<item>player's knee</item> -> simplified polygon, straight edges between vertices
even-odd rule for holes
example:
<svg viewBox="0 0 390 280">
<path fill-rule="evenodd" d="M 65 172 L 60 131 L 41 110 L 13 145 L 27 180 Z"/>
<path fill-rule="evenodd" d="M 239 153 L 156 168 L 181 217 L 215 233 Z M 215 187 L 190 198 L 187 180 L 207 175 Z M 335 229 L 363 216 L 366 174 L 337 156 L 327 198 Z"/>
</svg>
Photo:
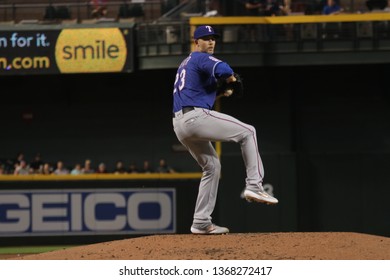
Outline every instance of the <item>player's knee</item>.
<svg viewBox="0 0 390 280">
<path fill-rule="evenodd" d="M 208 173 L 209 174 L 213 175 L 216 174 L 220 174 L 221 168 L 221 164 L 219 160 L 217 159 L 213 160 L 211 160 L 206 163 L 203 167 L 203 171 Z"/>
<path fill-rule="evenodd" d="M 245 133 L 245 138 L 252 137 L 256 135 L 256 130 L 254 126 L 250 125 L 248 125 Z"/>
<path fill-rule="evenodd" d="M 250 125 L 249 124 L 248 130 L 250 131 L 251 135 L 255 135 L 256 134 L 256 130 L 254 126 Z"/>
</svg>

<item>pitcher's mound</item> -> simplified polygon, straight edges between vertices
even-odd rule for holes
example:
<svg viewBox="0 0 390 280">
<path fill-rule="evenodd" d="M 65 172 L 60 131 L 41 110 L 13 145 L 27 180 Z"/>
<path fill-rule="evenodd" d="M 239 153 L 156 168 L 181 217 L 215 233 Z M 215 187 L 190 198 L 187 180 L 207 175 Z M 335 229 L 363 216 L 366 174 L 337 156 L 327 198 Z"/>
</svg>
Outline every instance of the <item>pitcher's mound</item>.
<svg viewBox="0 0 390 280">
<path fill-rule="evenodd" d="M 205 236 L 185 234 L 154 235 L 74 247 L 61 250 L 32 255 L 21 256 L 13 259 L 54 260 L 246 260 L 370 260 L 390 260 L 390 238 L 381 236 L 346 232 L 284 232 L 282 233 L 241 233 L 213 236 Z"/>
</svg>

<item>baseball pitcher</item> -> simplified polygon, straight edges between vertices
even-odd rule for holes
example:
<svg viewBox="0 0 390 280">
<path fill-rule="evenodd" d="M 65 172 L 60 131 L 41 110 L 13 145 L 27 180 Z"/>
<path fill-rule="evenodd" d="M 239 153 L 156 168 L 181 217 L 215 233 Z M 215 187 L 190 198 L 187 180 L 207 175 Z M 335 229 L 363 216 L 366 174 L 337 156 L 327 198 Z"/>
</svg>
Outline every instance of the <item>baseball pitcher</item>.
<svg viewBox="0 0 390 280">
<path fill-rule="evenodd" d="M 173 98 L 173 128 L 178 139 L 187 149 L 202 169 L 203 174 L 200 182 L 191 231 L 194 234 L 225 234 L 229 232 L 228 228 L 213 224 L 211 215 L 215 207 L 220 176 L 221 166 L 219 158 L 212 144 L 213 141 L 230 142 L 240 143 L 244 163 L 246 167 L 246 177 L 243 195 L 246 200 L 269 204 L 277 204 L 278 200 L 266 192 L 262 185 L 264 174 L 264 169 L 258 149 L 256 131 L 253 126 L 242 122 L 232 116 L 212 110 L 218 94 L 222 96 L 243 95 L 243 83 L 239 75 L 226 63 L 213 56 L 216 40 L 219 36 L 210 25 L 198 26 L 194 33 L 195 50 L 189 56 L 183 60 L 178 68 L 174 83 Z"/>
</svg>

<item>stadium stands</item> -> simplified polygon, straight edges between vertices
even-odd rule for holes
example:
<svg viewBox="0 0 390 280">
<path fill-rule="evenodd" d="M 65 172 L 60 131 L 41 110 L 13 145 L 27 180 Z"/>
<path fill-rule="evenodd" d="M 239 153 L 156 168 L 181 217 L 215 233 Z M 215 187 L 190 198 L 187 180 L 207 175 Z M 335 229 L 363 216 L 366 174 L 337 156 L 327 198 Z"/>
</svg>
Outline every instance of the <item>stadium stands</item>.
<svg viewBox="0 0 390 280">
<path fill-rule="evenodd" d="M 34 0 L 12 0 L 0 4 L 0 22 L 11 22 L 18 23 L 22 21 L 25 23 L 29 21 L 39 21 L 39 23 L 60 22 L 63 20 L 67 21 L 76 19 L 78 23 L 91 18 L 92 6 L 89 0 L 64 0 L 56 1 Z M 141 0 L 136 1 L 126 0 L 120 1 L 109 1 L 107 18 L 118 20 L 122 18 L 131 18 L 129 17 L 139 18 L 143 21 L 152 21 L 160 17 L 163 3 L 162 0 Z"/>
</svg>

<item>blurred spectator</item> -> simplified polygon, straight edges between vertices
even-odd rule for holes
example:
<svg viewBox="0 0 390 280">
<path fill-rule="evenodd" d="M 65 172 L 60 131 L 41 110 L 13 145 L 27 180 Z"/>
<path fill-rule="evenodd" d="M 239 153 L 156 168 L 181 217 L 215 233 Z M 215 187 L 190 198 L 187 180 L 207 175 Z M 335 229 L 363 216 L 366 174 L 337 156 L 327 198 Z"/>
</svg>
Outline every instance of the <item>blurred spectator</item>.
<svg viewBox="0 0 390 280">
<path fill-rule="evenodd" d="M 245 10 L 244 14 L 247 16 L 281 16 L 286 15 L 290 13 L 290 0 L 245 0 L 243 2 Z M 276 26 L 268 25 L 265 26 L 253 24 L 248 25 L 243 25 L 244 29 L 244 37 L 241 41 L 248 41 L 255 42 L 262 39 L 269 38 L 288 32 L 290 33 L 291 25 L 274 25 Z"/>
<path fill-rule="evenodd" d="M 171 167 L 170 167 L 165 159 L 160 159 L 159 164 L 156 170 L 156 172 L 161 173 L 175 173 L 175 170 Z"/>
<path fill-rule="evenodd" d="M 323 6 L 322 14 L 327 15 L 333 15 L 338 14 L 342 12 L 343 12 L 343 10 L 340 5 L 336 0 L 327 0 L 327 1 L 324 7 Z"/>
<path fill-rule="evenodd" d="M 390 12 L 390 0 L 389 0 L 387 1 L 386 2 L 386 6 L 383 10 L 383 12 L 387 12 L 386 13 Z"/>
<path fill-rule="evenodd" d="M 98 165 L 98 168 L 96 172 L 96 173 L 100 174 L 104 174 L 108 173 L 106 166 L 106 164 L 102 162 Z"/>
<path fill-rule="evenodd" d="M 281 16 L 286 15 L 290 13 L 289 2 L 288 0 L 265 0 L 264 5 L 264 15 L 267 16 Z"/>
<path fill-rule="evenodd" d="M 291 7 L 292 0 L 282 0 L 282 4 L 280 8 L 281 8 L 281 14 L 279 15 L 288 15 L 292 12 Z"/>
<path fill-rule="evenodd" d="M 30 173 L 30 168 L 25 160 L 23 160 L 23 159 L 19 161 L 19 164 L 14 165 L 16 166 L 14 171 L 14 175 L 29 175 Z"/>
<path fill-rule="evenodd" d="M 107 0 L 92 0 L 91 3 L 91 4 L 93 7 L 91 14 L 91 17 L 94 18 L 98 19 L 106 16 L 108 12 L 107 4 Z"/>
<path fill-rule="evenodd" d="M 67 168 L 62 160 L 58 160 L 54 165 L 51 163 L 43 161 L 39 151 L 29 165 L 24 158 L 24 154 L 19 152 L 14 160 L 4 159 L 0 162 L 0 174 L 13 174 L 17 175 L 36 174 L 48 175 L 53 174 L 59 175 L 68 174 L 77 175 L 81 174 L 104 173 L 111 173 L 111 170 L 107 170 L 107 165 L 103 162 L 100 163 L 96 170 L 92 168 L 92 162 L 90 159 L 86 159 L 84 165 L 80 163 L 76 163 L 73 168 Z M 163 173 L 173 173 L 177 172 L 175 169 L 168 165 L 166 159 L 161 158 L 158 163 L 158 167 L 154 168 L 149 160 L 144 160 L 141 168 L 134 162 L 130 163 L 127 169 L 122 159 L 117 161 L 113 170 L 112 173 L 118 174 L 141 173 L 152 173 L 156 172 Z M 8 172 L 7 165 L 10 162 L 16 162 L 15 167 L 11 172 Z"/>
<path fill-rule="evenodd" d="M 41 155 L 40 153 L 36 153 L 35 157 L 34 157 L 33 161 L 31 161 L 30 165 L 31 173 L 36 174 L 40 174 L 43 167 L 44 163 L 41 157 Z"/>
<path fill-rule="evenodd" d="M 53 174 L 58 175 L 65 175 L 69 174 L 69 170 L 65 167 L 63 161 L 59 160 L 58 162 L 57 160 L 56 168 L 53 173 Z"/>
<path fill-rule="evenodd" d="M 150 161 L 146 160 L 144 160 L 143 165 L 143 167 L 140 172 L 143 173 L 153 173 L 154 171 L 151 165 L 150 166 Z"/>
<path fill-rule="evenodd" d="M 130 164 L 128 169 L 128 173 L 139 173 L 139 171 L 136 165 L 137 164 L 133 162 L 131 163 Z"/>
<path fill-rule="evenodd" d="M 261 13 L 264 9 L 264 0 L 247 0 L 243 2 L 245 10 L 245 15 L 250 16 L 260 16 L 263 14 Z"/>
<path fill-rule="evenodd" d="M 90 159 L 86 159 L 84 163 L 84 165 L 82 169 L 82 173 L 85 174 L 91 174 L 95 173 L 95 171 L 92 167 L 92 161 Z"/>
<path fill-rule="evenodd" d="M 83 174 L 82 169 L 82 167 L 80 163 L 76 163 L 70 173 L 72 175 L 78 175 Z"/>
<path fill-rule="evenodd" d="M 23 160 L 25 160 L 24 153 L 20 152 L 19 152 L 16 157 L 14 163 L 17 164 L 21 164 L 19 163 Z"/>
<path fill-rule="evenodd" d="M 124 166 L 124 164 L 122 160 L 118 160 L 116 163 L 115 168 L 113 173 L 116 174 L 126 174 L 127 172 Z"/>
<path fill-rule="evenodd" d="M 53 169 L 50 163 L 44 163 L 41 173 L 43 175 L 51 175 L 53 171 Z"/>
<path fill-rule="evenodd" d="M 207 7 L 206 8 L 206 12 L 204 16 L 221 16 L 222 14 L 222 10 L 221 6 L 222 6 L 219 0 L 210 0 Z"/>
<path fill-rule="evenodd" d="M 15 171 L 16 168 L 20 165 L 21 161 L 25 160 L 24 159 L 24 153 L 20 152 L 18 153 L 17 153 L 16 157 L 12 162 L 13 171 Z"/>
</svg>

